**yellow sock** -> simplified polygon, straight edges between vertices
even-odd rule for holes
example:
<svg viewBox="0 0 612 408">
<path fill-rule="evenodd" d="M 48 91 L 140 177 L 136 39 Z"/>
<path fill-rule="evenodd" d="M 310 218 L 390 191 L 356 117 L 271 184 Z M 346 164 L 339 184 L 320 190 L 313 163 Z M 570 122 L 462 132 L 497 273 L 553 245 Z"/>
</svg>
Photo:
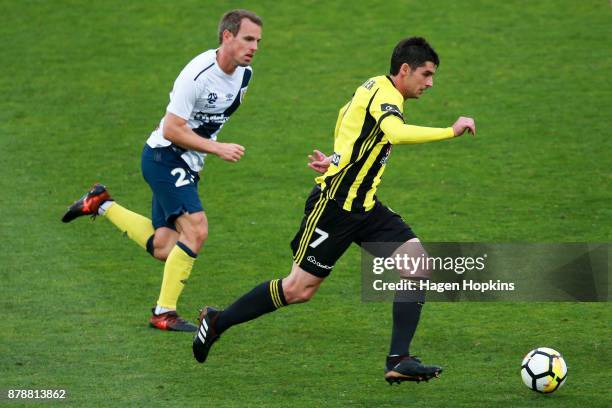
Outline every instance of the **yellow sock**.
<svg viewBox="0 0 612 408">
<path fill-rule="evenodd" d="M 108 219 L 119 229 L 126 234 L 131 239 L 144 249 L 147 249 L 147 240 L 155 233 L 151 220 L 145 217 L 131 211 L 121 206 L 114 201 L 105 211 L 104 216 Z"/>
<path fill-rule="evenodd" d="M 176 309 L 176 305 L 179 297 L 184 287 L 184 283 L 189 276 L 197 256 L 185 245 L 182 242 L 178 241 L 169 254 L 165 264 L 164 273 L 160 294 L 157 304 L 162 307 L 170 309 Z"/>
</svg>

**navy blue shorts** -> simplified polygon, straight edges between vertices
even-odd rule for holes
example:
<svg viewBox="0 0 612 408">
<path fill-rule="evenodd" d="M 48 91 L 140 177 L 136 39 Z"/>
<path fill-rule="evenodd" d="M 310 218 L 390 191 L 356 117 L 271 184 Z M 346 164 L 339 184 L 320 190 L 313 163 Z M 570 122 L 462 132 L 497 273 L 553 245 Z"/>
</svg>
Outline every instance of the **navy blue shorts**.
<svg viewBox="0 0 612 408">
<path fill-rule="evenodd" d="M 155 229 L 162 227 L 176 229 L 174 223 L 177 217 L 185 213 L 195 213 L 203 210 L 197 188 L 199 179 L 199 175 L 191 170 L 178 154 L 170 147 L 153 149 L 145 143 L 141 159 L 141 168 L 144 179 L 149 185 L 153 193 L 152 202 L 152 222 Z"/>
</svg>

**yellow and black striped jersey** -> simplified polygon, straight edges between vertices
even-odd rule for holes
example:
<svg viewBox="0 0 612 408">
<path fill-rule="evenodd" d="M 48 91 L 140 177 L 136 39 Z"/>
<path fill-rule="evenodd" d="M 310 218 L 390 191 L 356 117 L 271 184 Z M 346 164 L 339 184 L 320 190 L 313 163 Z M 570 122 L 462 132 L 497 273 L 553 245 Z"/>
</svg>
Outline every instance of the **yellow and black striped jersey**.
<svg viewBox="0 0 612 408">
<path fill-rule="evenodd" d="M 325 174 L 315 179 L 328 198 L 335 200 L 344 210 L 358 212 L 369 211 L 374 207 L 376 190 L 381 178 L 393 144 L 420 143 L 454 137 L 453 128 L 431 128 L 406 125 L 403 118 L 403 96 L 395 87 L 389 76 L 378 76 L 368 80 L 356 90 L 351 100 L 340 109 L 334 132 L 334 151 L 330 166 Z"/>
</svg>

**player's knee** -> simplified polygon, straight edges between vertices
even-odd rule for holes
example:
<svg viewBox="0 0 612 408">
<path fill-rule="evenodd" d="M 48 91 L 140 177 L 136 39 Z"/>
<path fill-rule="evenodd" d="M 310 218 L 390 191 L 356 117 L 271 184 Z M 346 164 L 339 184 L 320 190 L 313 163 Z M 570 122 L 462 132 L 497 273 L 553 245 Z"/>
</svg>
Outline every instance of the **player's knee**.
<svg viewBox="0 0 612 408">
<path fill-rule="evenodd" d="M 307 288 L 302 290 L 299 296 L 299 301 L 300 303 L 309 301 L 314 295 L 317 289 L 313 288 Z"/>
<path fill-rule="evenodd" d="M 163 247 L 161 248 L 155 248 L 153 253 L 153 257 L 158 260 L 165 262 L 168 256 L 170 251 Z"/>
<path fill-rule="evenodd" d="M 285 298 L 288 304 L 303 303 L 309 301 L 314 295 L 316 288 L 307 287 L 300 285 L 296 283 L 291 283 L 285 287 L 285 284 L 283 289 Z"/>
<path fill-rule="evenodd" d="M 204 217 L 202 215 L 201 219 L 197 218 L 193 218 L 189 224 L 183 224 L 182 232 L 183 236 L 181 240 L 187 241 L 183 243 L 188 244 L 188 246 L 197 253 L 206 240 L 208 236 L 208 227 Z"/>
<path fill-rule="evenodd" d="M 200 247 L 203 245 L 206 240 L 208 236 L 208 229 L 206 225 L 199 224 L 195 229 L 194 232 L 194 240 L 197 246 Z"/>
<path fill-rule="evenodd" d="M 166 253 L 162 253 L 161 251 L 157 250 L 156 249 L 153 253 L 153 256 L 154 258 L 163 262 L 167 259 L 168 254 Z"/>
<path fill-rule="evenodd" d="M 155 259 L 162 261 L 166 261 L 167 257 L 168 257 L 170 252 L 176 243 L 179 234 L 160 234 L 155 236 L 152 243 L 152 253 L 148 248 L 147 250 L 152 254 Z"/>
</svg>

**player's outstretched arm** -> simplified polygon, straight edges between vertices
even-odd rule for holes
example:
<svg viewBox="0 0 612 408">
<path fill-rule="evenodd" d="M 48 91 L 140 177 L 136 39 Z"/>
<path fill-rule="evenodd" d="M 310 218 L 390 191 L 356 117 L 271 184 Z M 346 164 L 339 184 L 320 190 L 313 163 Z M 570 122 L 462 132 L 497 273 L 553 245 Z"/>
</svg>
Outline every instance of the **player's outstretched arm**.
<svg viewBox="0 0 612 408">
<path fill-rule="evenodd" d="M 312 155 L 308 155 L 309 162 L 307 166 L 315 171 L 322 174 L 326 172 L 330 165 L 331 161 L 331 157 L 327 156 L 320 151 L 315 149 Z"/>
<path fill-rule="evenodd" d="M 395 144 L 413 144 L 430 142 L 452 138 L 460 135 L 464 133 L 466 129 L 471 133 L 475 133 L 475 125 L 473 119 L 465 117 L 460 117 L 452 127 L 444 128 L 423 127 L 405 124 L 401 119 L 392 115 L 383 119 L 380 125 L 381 129 L 385 134 L 390 143 Z"/>
<path fill-rule="evenodd" d="M 188 127 L 186 120 L 174 114 L 167 112 L 164 118 L 163 134 L 166 139 L 183 148 L 216 155 L 225 161 L 236 162 L 244 155 L 245 148 L 240 145 L 232 143 L 222 143 L 200 137 Z"/>
</svg>

